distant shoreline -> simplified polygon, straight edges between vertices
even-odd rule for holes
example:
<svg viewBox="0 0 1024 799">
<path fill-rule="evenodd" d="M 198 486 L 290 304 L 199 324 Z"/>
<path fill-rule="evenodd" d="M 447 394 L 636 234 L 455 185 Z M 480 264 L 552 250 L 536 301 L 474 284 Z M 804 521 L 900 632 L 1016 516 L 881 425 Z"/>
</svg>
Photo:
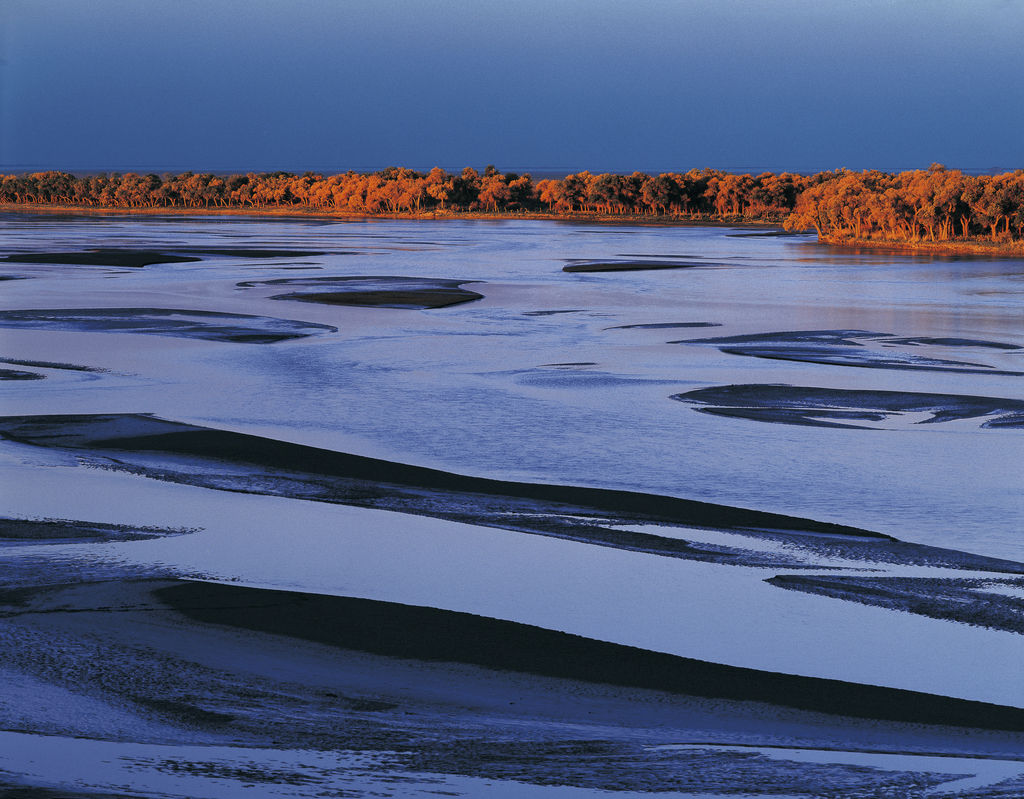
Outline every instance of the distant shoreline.
<svg viewBox="0 0 1024 799">
<path fill-rule="evenodd" d="M 49 203 L 0 203 L 0 213 L 29 213 L 66 215 L 215 216 L 237 216 L 280 217 L 369 220 L 380 219 L 403 220 L 536 220 L 582 222 L 619 223 L 633 225 L 724 227 L 760 229 L 772 228 L 782 232 L 783 219 L 761 220 L 742 217 L 681 217 L 669 214 L 645 216 L 633 214 L 610 214 L 595 212 L 550 212 L 527 210 L 493 211 L 436 209 L 418 212 L 355 213 L 350 211 L 333 211 L 302 206 L 252 207 L 137 207 L 70 205 L 56 205 Z M 808 233 L 813 231 L 800 231 L 793 234 Z"/>
<path fill-rule="evenodd" d="M 218 177 L 212 174 L 106 174 L 84 177 L 53 171 L 22 175 L 0 175 L 0 206 L 31 211 L 54 208 L 69 213 L 216 214 L 233 213 L 342 219 L 539 219 L 598 224 L 775 227 L 801 235 L 813 228 L 821 243 L 916 250 L 943 253 L 1024 253 L 1024 171 L 991 176 L 968 176 L 935 163 L 929 169 L 893 174 L 871 170 L 856 174 L 844 169 L 812 175 L 784 174 L 738 175 L 710 169 L 656 175 L 583 172 L 535 182 L 531 174 L 502 173 L 490 164 L 482 174 L 468 167 L 457 176 L 435 166 L 428 174 L 394 166 L 371 174 L 249 173 Z"/>
<path fill-rule="evenodd" d="M 1024 242 L 1020 241 L 1011 242 L 973 241 L 964 240 L 907 242 L 848 238 L 827 238 L 819 238 L 819 243 L 831 246 L 854 249 L 867 248 L 875 250 L 890 250 L 906 252 L 922 252 L 934 254 L 967 254 L 971 253 L 1007 256 L 1024 256 Z"/>
</svg>

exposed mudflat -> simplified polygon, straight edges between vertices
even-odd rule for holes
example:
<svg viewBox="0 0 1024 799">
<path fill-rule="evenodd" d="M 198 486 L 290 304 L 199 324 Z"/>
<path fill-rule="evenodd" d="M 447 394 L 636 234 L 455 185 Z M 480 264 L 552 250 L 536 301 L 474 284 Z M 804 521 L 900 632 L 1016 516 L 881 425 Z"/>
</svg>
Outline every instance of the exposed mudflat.
<svg viewBox="0 0 1024 799">
<path fill-rule="evenodd" d="M 166 421 L 145 415 L 88 415 L 78 416 L 0 417 L 0 435 L 9 440 L 89 457 L 106 468 L 184 484 L 390 510 L 516 530 L 677 557 L 717 561 L 741 558 L 746 563 L 794 563 L 775 554 L 732 552 L 727 548 L 699 545 L 657 535 L 610 528 L 606 525 L 673 524 L 733 530 L 756 536 L 759 529 L 894 542 L 891 538 L 871 531 L 704 502 L 629 492 L 581 487 L 519 483 L 472 477 L 230 432 Z M 971 558 L 967 563 L 992 565 L 994 560 Z"/>
<path fill-rule="evenodd" d="M 692 404 L 702 412 L 766 422 L 823 427 L 859 429 L 879 429 L 866 423 L 881 423 L 912 414 L 925 416 L 912 422 L 916 425 L 975 420 L 981 429 L 1024 429 L 1024 401 L 991 397 L 904 392 L 814 388 L 777 385 L 755 384 L 751 385 L 714 387 L 673 395 L 673 399 Z"/>
<path fill-rule="evenodd" d="M 674 341 L 669 343 L 716 346 L 724 353 L 762 358 L 865 368 L 953 372 L 1021 376 L 1024 372 L 999 370 L 980 363 L 928 357 L 911 351 L 917 347 L 940 346 L 953 349 L 978 349 L 1019 350 L 1018 346 L 1006 343 L 942 337 L 904 337 L 858 330 L 814 330 L 769 333 Z M 905 352 L 889 352 L 888 348 L 902 348 Z M 877 345 L 887 350 L 869 349 L 869 345 Z"/>
<path fill-rule="evenodd" d="M 93 367 L 73 364 L 44 361 L 6 358 L 0 358 L 0 363 L 45 369 L 49 369 L 84 372 L 101 373 L 108 371 L 102 368 Z"/>
<path fill-rule="evenodd" d="M 464 283 L 473 282 L 411 277 L 350 276 L 326 277 L 290 278 L 262 281 L 249 281 L 239 284 L 240 288 L 273 287 L 293 287 L 299 289 L 288 293 L 273 295 L 270 299 L 283 300 L 294 300 L 334 305 L 409 308 L 416 309 L 441 308 L 481 299 L 484 295 L 461 288 Z"/>
<path fill-rule="evenodd" d="M 202 260 L 197 257 L 177 255 L 162 252 L 141 250 L 101 250 L 88 252 L 38 253 L 25 253 L 10 255 L 0 260 L 9 263 L 50 264 L 94 266 L 107 266 L 127 268 L 141 268 L 148 265 L 167 263 L 177 263 L 196 262 Z"/>
<path fill-rule="evenodd" d="M 1024 634 L 1024 580 L 980 578 L 968 579 L 948 578 L 944 579 L 913 577 L 817 576 L 809 578 L 797 575 L 771 578 L 768 582 L 783 588 L 828 596 L 935 618 L 1020 634 Z"/>
<path fill-rule="evenodd" d="M 0 258 L 0 262 L 36 264 L 103 266 L 138 268 L 156 264 L 183 263 L 203 261 L 198 255 L 229 256 L 243 258 L 266 258 L 320 256 L 323 252 L 294 250 L 275 250 L 252 248 L 228 248 L 208 249 L 184 248 L 171 251 L 141 250 L 119 248 L 93 250 L 81 252 L 19 253 Z"/>
<path fill-rule="evenodd" d="M 152 308 L 77 308 L 73 309 L 38 309 L 0 312 L 0 328 L 49 330 L 73 332 L 107 332 L 138 333 L 240 343 L 268 344 L 336 331 L 334 327 L 285 319 L 195 310 Z"/>
<path fill-rule="evenodd" d="M 20 542 L 37 544 L 42 542 L 65 543 L 72 541 L 85 542 L 95 542 L 133 540 L 146 540 L 167 535 L 180 535 L 197 531 L 193 529 L 173 529 L 139 526 L 92 523 L 62 519 L 23 519 L 0 517 L 0 545 L 8 545 L 12 542 Z"/>
<path fill-rule="evenodd" d="M 722 325 L 720 323 L 706 322 L 671 322 L 669 323 L 660 323 L 640 324 L 622 325 L 610 327 L 605 329 L 643 329 L 647 330 L 656 329 L 689 328 L 696 328 L 717 327 Z"/>
<path fill-rule="evenodd" d="M 19 380 L 31 380 L 44 379 L 45 375 L 33 372 L 28 372 L 20 370 L 4 369 L 0 369 L 0 381 Z"/>
<path fill-rule="evenodd" d="M 720 264 L 698 260 L 673 260 L 669 261 L 647 260 L 636 260 L 632 261 L 623 260 L 619 261 L 597 262 L 577 262 L 569 264 L 563 267 L 563 272 L 578 273 L 623 272 L 655 270 L 669 270 L 719 266 Z"/>
<path fill-rule="evenodd" d="M 916 797 L 967 776 L 964 757 L 931 758 L 930 751 L 995 758 L 1001 764 L 1020 744 L 1020 733 L 955 728 L 953 720 L 1019 730 L 1024 713 L 934 697 L 731 669 L 463 614 L 376 602 L 203 583 L 153 579 L 58 586 L 0 593 L 0 657 L 20 675 L 7 690 L 59 685 L 68 699 L 38 693 L 39 701 L 63 701 L 64 713 L 21 723 L 21 731 L 57 736 L 98 736 L 113 743 L 98 761 L 117 764 L 68 794 L 41 785 L 5 795 L 34 797 L 139 795 L 118 785 L 131 773 L 144 786 L 162 774 L 175 777 L 177 790 L 213 796 L 202 780 L 215 777 L 229 796 L 244 784 L 259 792 L 280 788 L 312 796 L 342 782 L 345 796 L 372 796 L 380 784 L 473 796 L 478 781 L 495 780 L 623 792 L 746 793 L 753 780 L 764 794 L 791 792 L 805 798 L 850 795 Z M 62 741 L 67 756 L 78 752 L 72 738 L 51 737 L 28 749 L 29 739 L 6 740 L 0 766 L 32 770 L 19 751 L 45 764 L 46 741 Z M 895 744 L 904 756 L 865 769 L 855 751 L 891 750 Z M 785 746 L 824 750 L 822 764 L 787 758 Z M 332 764 L 332 752 L 347 752 L 356 762 Z M 852 716 L 832 715 L 825 709 L 852 711 Z M 696 746 L 677 746 L 678 740 L 700 740 Z"/>
</svg>

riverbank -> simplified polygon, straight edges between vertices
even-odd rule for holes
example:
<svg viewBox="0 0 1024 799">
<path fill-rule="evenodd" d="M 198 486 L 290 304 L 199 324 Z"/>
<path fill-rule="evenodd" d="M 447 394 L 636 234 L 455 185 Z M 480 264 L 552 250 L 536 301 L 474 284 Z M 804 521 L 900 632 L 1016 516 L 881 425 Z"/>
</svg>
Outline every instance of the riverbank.
<svg viewBox="0 0 1024 799">
<path fill-rule="evenodd" d="M 783 219 L 751 219 L 740 216 L 697 216 L 609 214 L 580 212 L 566 213 L 521 210 L 496 212 L 443 209 L 406 213 L 352 213 L 295 205 L 283 207 L 126 207 L 74 205 L 55 205 L 43 203 L 0 204 L 0 213 L 38 214 L 88 216 L 198 217 L 203 216 L 231 216 L 344 220 L 414 220 L 513 221 L 530 220 L 617 225 L 671 227 L 723 227 L 749 229 L 755 235 L 804 237 L 813 230 L 782 231 Z M 857 250 L 924 253 L 935 255 L 977 254 L 1004 257 L 1024 256 L 1024 241 L 1004 242 L 973 240 L 899 242 L 884 240 L 818 236 L 818 243 Z"/>
<path fill-rule="evenodd" d="M 943 255 L 966 254 L 983 254 L 997 256 L 1024 256 L 1024 241 L 1002 242 L 960 239 L 949 241 L 935 241 L 899 242 L 884 240 L 831 237 L 819 237 L 819 243 L 835 247 L 859 249 L 870 249 L 874 251 L 909 252 Z"/>
<path fill-rule="evenodd" d="M 337 220 L 399 219 L 418 220 L 537 220 L 667 226 L 737 227 L 755 229 L 778 229 L 777 235 L 804 235 L 803 231 L 789 233 L 781 231 L 782 218 L 762 220 L 734 217 L 655 215 L 611 214 L 581 212 L 565 213 L 520 210 L 508 211 L 477 211 L 442 209 L 405 213 L 357 213 L 296 205 L 272 207 L 133 207 L 70 205 L 56 205 L 44 203 L 0 203 L 0 213 L 76 215 L 171 216 L 184 217 L 207 216 L 248 216 L 286 218 L 319 218 Z"/>
</svg>

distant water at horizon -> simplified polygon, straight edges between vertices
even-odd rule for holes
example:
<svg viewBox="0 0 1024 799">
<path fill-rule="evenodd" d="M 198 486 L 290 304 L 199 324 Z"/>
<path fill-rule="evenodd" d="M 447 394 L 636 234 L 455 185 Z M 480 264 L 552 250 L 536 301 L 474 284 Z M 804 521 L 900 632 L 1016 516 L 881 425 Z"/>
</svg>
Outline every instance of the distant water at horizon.
<svg viewBox="0 0 1024 799">
<path fill-rule="evenodd" d="M 352 171 L 360 174 L 378 172 L 392 166 L 426 173 L 438 166 L 450 174 L 460 174 L 465 167 L 471 166 L 482 173 L 488 164 L 465 164 L 460 166 L 428 165 L 393 164 L 332 166 L 286 165 L 231 167 L 218 166 L 214 167 L 182 164 L 137 164 L 97 166 L 38 164 L 0 164 L 0 174 L 18 174 L 57 171 L 81 177 L 96 175 L 100 173 L 179 174 L 190 171 L 196 174 L 229 175 L 255 173 L 289 172 L 299 175 L 308 172 L 325 175 L 342 174 Z M 594 174 L 631 174 L 636 171 L 651 175 L 667 173 L 685 173 L 693 169 L 716 169 L 725 173 L 759 175 L 767 172 L 777 174 L 787 173 L 809 175 L 841 169 L 857 172 L 869 170 L 893 173 L 928 169 L 930 164 L 892 166 L 839 164 L 809 168 L 805 166 L 795 167 L 736 166 L 711 164 L 679 166 L 665 166 L 646 168 L 638 166 L 614 167 L 597 167 L 586 165 L 575 167 L 553 166 L 511 166 L 495 163 L 501 173 L 531 174 L 535 180 L 563 178 L 568 175 L 588 171 Z M 980 166 L 961 166 L 946 164 L 947 169 L 956 170 L 969 175 L 991 175 L 1011 173 L 1024 167 Z"/>
</svg>

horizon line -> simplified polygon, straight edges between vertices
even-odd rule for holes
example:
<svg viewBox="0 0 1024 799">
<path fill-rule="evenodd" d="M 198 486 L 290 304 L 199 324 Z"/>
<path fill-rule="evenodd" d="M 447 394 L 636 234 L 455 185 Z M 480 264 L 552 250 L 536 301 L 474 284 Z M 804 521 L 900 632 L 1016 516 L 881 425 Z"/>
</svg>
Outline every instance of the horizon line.
<svg viewBox="0 0 1024 799">
<path fill-rule="evenodd" d="M 371 167 L 269 168 L 258 169 L 200 168 L 194 166 L 158 164 L 140 165 L 135 164 L 101 167 L 62 167 L 38 164 L 0 164 L 0 174 L 31 174 L 49 171 L 61 172 L 79 177 L 94 176 L 100 174 L 181 174 L 188 172 L 221 176 L 282 172 L 300 175 L 309 172 L 326 176 L 351 172 L 364 175 L 379 172 L 391 167 L 409 169 L 416 172 L 428 173 L 435 167 L 412 167 L 395 164 Z M 859 168 L 837 167 L 822 169 L 782 169 L 723 167 L 715 166 L 691 167 L 687 169 L 641 169 L 623 170 L 607 169 L 600 171 L 551 166 L 519 167 L 508 169 L 497 167 L 500 173 L 530 174 L 536 179 L 551 179 L 584 172 L 595 174 L 631 174 L 638 172 L 654 176 L 669 173 L 684 173 L 696 169 L 713 169 L 730 174 L 756 176 L 764 173 L 811 175 L 843 169 L 853 172 L 874 171 L 894 174 L 927 169 L 930 165 L 923 167 L 886 168 L 870 167 Z M 945 165 L 947 170 L 970 175 L 994 175 L 1017 172 L 1022 167 L 959 167 Z M 457 176 L 464 168 L 440 167 L 448 173 Z M 482 173 L 485 167 L 473 167 Z"/>
</svg>

